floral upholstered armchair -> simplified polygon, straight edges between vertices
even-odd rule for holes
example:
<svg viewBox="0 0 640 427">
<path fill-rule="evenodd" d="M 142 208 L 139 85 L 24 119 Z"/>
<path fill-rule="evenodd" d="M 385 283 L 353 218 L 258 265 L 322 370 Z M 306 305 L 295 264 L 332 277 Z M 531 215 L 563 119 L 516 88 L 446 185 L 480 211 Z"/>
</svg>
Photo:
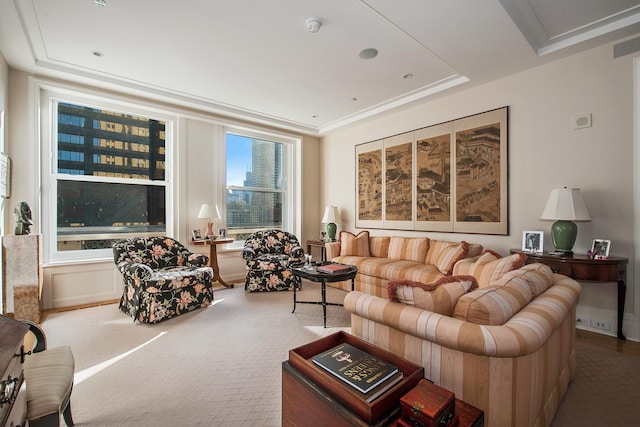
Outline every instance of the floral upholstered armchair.
<svg viewBox="0 0 640 427">
<path fill-rule="evenodd" d="M 304 252 L 296 236 L 285 231 L 274 229 L 252 233 L 246 240 L 244 248 L 242 252 L 242 256 L 246 263 L 246 272 L 245 290 L 249 292 L 292 290 L 295 285 L 298 290 L 300 286 L 300 280 L 292 274 L 291 267 L 304 262 Z"/>
<path fill-rule="evenodd" d="M 119 307 L 123 311 L 142 323 L 155 323 L 211 304 L 214 299 L 212 285 L 213 269 L 207 266 L 208 256 L 192 253 L 176 240 L 168 237 L 136 237 L 114 243 L 113 247 L 114 261 L 123 278 L 124 288 Z"/>
</svg>

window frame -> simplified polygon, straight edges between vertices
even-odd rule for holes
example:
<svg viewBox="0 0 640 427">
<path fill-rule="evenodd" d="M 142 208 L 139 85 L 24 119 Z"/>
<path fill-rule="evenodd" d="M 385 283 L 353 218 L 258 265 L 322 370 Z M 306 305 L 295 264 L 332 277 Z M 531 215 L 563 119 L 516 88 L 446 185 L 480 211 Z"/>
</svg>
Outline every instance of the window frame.
<svg viewBox="0 0 640 427">
<path fill-rule="evenodd" d="M 263 131 L 258 129 L 226 124 L 220 127 L 218 138 L 222 143 L 218 144 L 217 157 L 222 160 L 223 166 L 217 176 L 221 181 L 221 186 L 224 190 L 216 199 L 216 203 L 223 208 L 223 224 L 225 229 L 227 222 L 227 207 L 226 194 L 229 187 L 226 181 L 227 160 L 226 153 L 226 138 L 228 133 L 244 137 L 258 139 L 276 143 L 286 144 L 286 155 L 283 154 L 283 179 L 287 182 L 286 189 L 280 191 L 288 203 L 287 210 L 283 208 L 282 229 L 299 237 L 301 229 L 300 218 L 302 196 L 299 192 L 301 176 L 301 138 L 279 133 Z M 244 240 L 237 240 L 232 243 L 225 245 L 225 249 L 242 249 L 244 245 Z M 263 191 L 263 188 L 257 188 L 256 191 Z"/>
<path fill-rule="evenodd" d="M 41 84 L 38 89 L 40 111 L 40 171 L 42 216 L 40 223 L 43 236 L 49 236 L 42 241 L 44 264 L 113 259 L 112 248 L 83 250 L 58 251 L 57 246 L 58 233 L 57 220 L 57 186 L 60 179 L 68 181 L 99 182 L 118 184 L 152 185 L 165 187 L 166 225 L 164 235 L 174 235 L 174 181 L 174 151 L 177 117 L 166 111 L 156 110 L 139 103 L 121 100 L 103 94 L 99 95 L 53 85 Z M 56 106 L 60 103 L 68 103 L 120 113 L 153 118 L 165 122 L 165 181 L 135 179 L 58 173 L 57 167 L 58 157 L 58 111 Z M 153 236 L 158 233 L 145 233 Z"/>
</svg>

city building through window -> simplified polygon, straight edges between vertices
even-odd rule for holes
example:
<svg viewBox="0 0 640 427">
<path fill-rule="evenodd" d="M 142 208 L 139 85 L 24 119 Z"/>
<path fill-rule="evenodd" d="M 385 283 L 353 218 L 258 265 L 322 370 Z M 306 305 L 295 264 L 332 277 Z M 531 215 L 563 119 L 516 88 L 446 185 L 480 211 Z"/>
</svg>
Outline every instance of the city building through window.
<svg viewBox="0 0 640 427">
<path fill-rule="evenodd" d="M 109 110 L 62 102 L 54 102 L 57 120 L 54 124 L 54 150 L 56 161 L 52 174 L 55 191 L 57 252 L 110 249 L 115 241 L 132 236 L 149 235 L 162 235 L 166 233 L 166 148 L 165 122 L 154 118 L 115 112 Z"/>
<path fill-rule="evenodd" d="M 244 241 L 248 235 L 255 231 L 273 228 L 282 229 L 293 232 L 288 215 L 292 210 L 291 202 L 292 198 L 289 186 L 291 170 L 292 144 L 253 137 L 237 133 L 226 132 L 226 218 L 227 236 L 239 242 Z"/>
</svg>

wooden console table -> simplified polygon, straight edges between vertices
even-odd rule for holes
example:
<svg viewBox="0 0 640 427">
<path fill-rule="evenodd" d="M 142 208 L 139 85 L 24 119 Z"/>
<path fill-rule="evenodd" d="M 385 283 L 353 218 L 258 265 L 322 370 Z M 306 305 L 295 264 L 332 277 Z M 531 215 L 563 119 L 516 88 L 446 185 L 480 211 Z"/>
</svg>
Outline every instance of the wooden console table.
<svg viewBox="0 0 640 427">
<path fill-rule="evenodd" d="M 234 284 L 230 284 L 224 281 L 220 276 L 217 255 L 217 245 L 231 243 L 234 241 L 231 239 L 206 239 L 204 240 L 191 240 L 190 244 L 198 246 L 209 246 L 209 264 L 213 270 L 213 280 L 218 282 L 224 286 L 228 288 L 233 288 Z"/>
<path fill-rule="evenodd" d="M 589 258 L 585 255 L 579 255 L 575 254 L 572 256 L 554 255 L 547 252 L 541 253 L 534 253 L 513 249 L 512 248 L 511 253 L 522 253 L 527 255 L 527 264 L 538 262 L 549 266 L 554 273 L 562 274 L 577 280 L 600 282 L 617 282 L 618 287 L 617 306 L 617 338 L 623 340 L 627 339 L 622 333 L 623 320 L 626 292 L 626 266 L 628 262 L 628 258 L 614 257 L 609 257 L 606 259 L 593 259 Z"/>
</svg>

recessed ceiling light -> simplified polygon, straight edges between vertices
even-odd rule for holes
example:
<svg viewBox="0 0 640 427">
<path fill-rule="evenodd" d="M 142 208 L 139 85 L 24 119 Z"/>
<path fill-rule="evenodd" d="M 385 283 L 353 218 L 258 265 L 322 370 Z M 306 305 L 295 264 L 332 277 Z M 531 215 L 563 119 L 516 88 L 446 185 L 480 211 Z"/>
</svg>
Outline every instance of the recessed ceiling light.
<svg viewBox="0 0 640 427">
<path fill-rule="evenodd" d="M 107 4 L 106 0 L 94 0 L 94 2 L 95 4 L 100 6 L 105 7 L 107 6 Z"/>
<path fill-rule="evenodd" d="M 351 100 L 352 101 L 354 102 L 358 100 L 357 97 L 352 97 Z"/>
<path fill-rule="evenodd" d="M 315 119 L 319 118 L 319 115 L 314 115 L 311 117 Z"/>
<path fill-rule="evenodd" d="M 359 57 L 363 59 L 370 59 L 375 58 L 378 54 L 378 50 L 374 48 L 368 48 L 363 50 L 359 53 Z"/>
<path fill-rule="evenodd" d="M 408 73 L 404 75 L 403 74 L 403 79 L 409 79 L 413 78 L 413 74 L 412 73 Z"/>
<path fill-rule="evenodd" d="M 96 51 L 92 52 L 93 55 L 97 57 L 102 57 L 105 55 L 101 52 L 99 51 Z"/>
</svg>

